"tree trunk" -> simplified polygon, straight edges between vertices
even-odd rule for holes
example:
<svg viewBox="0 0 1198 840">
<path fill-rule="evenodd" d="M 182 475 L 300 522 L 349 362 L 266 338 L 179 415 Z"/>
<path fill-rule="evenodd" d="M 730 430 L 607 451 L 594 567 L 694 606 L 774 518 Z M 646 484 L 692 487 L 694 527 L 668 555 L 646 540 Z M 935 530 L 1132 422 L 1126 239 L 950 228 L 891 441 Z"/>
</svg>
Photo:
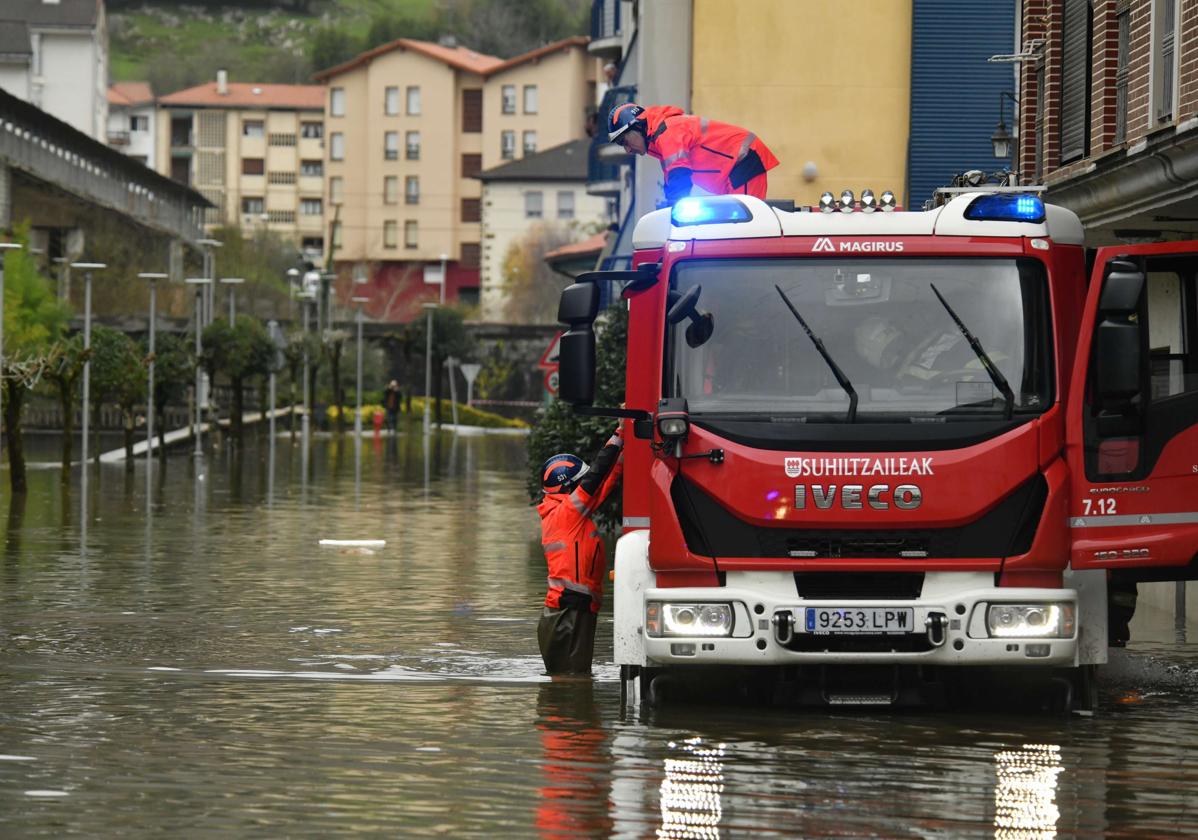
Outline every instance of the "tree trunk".
<svg viewBox="0 0 1198 840">
<path fill-rule="evenodd" d="M 27 389 L 20 387 L 10 387 L 6 389 L 3 409 L 5 432 L 10 468 L 10 487 L 13 494 L 24 494 L 27 488 L 25 459 L 23 449 L 23 439 L 21 425 L 21 413 Z"/>
<path fill-rule="evenodd" d="M 243 411 L 244 383 L 241 377 L 231 378 L 232 392 L 232 400 L 230 424 L 231 435 L 236 444 L 240 447 L 242 443 L 242 429 Z"/>
<path fill-rule="evenodd" d="M 124 430 L 125 472 L 133 472 L 135 462 L 133 449 L 134 445 L 134 414 L 132 408 L 126 406 L 122 408 Z"/>
<path fill-rule="evenodd" d="M 62 446 L 61 479 L 63 483 L 69 483 L 73 454 L 73 440 L 74 420 L 73 415 L 74 401 L 74 380 L 60 383 L 59 398 L 63 429 Z"/>
</svg>

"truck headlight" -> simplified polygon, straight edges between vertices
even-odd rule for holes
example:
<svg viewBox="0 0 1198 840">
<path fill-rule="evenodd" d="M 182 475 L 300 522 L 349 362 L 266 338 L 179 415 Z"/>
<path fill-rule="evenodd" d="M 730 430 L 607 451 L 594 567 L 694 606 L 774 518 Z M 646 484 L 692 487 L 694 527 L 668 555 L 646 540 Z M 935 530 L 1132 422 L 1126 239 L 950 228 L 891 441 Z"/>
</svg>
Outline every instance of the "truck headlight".
<svg viewBox="0 0 1198 840">
<path fill-rule="evenodd" d="M 649 636 L 726 637 L 732 635 L 734 611 L 731 603 L 674 603 L 653 601 L 646 604 L 646 631 Z"/>
<path fill-rule="evenodd" d="M 987 627 L 991 637 L 1008 638 L 1072 638 L 1074 631 L 1074 606 L 1070 604 L 1043 603 L 1039 604 L 990 604 L 987 613 Z"/>
</svg>

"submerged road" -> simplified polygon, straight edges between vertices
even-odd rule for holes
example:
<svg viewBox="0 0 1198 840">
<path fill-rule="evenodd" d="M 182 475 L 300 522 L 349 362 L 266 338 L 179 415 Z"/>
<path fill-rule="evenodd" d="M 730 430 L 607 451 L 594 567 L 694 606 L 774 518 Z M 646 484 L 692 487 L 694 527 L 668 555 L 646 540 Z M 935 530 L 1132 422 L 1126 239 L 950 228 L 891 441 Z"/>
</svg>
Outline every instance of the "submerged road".
<svg viewBox="0 0 1198 840">
<path fill-rule="evenodd" d="M 185 458 L 172 458 L 147 504 L 143 463 L 129 479 L 118 464 L 98 473 L 86 538 L 80 526 L 78 491 L 63 495 L 56 471 L 33 472 L 25 502 L 0 499 L 0 836 L 322 836 L 368 831 L 403 837 L 935 837 L 1198 836 L 1198 656 L 1140 616 L 1144 639 L 1104 672 L 1100 710 L 1091 718 L 963 712 L 953 714 L 744 710 L 695 701 L 658 710 L 622 710 L 610 650 L 610 610 L 601 615 L 596 679 L 552 682 L 542 675 L 534 634 L 545 579 L 535 519 L 524 492 L 522 439 L 454 438 L 446 433 L 426 448 L 419 436 L 366 444 L 356 471 L 352 444 L 318 441 L 305 482 L 297 450 L 280 438 L 273 479 L 261 446 L 239 459 L 217 452 L 197 475 Z M 321 539 L 386 539 L 382 549 L 320 548 Z"/>
</svg>

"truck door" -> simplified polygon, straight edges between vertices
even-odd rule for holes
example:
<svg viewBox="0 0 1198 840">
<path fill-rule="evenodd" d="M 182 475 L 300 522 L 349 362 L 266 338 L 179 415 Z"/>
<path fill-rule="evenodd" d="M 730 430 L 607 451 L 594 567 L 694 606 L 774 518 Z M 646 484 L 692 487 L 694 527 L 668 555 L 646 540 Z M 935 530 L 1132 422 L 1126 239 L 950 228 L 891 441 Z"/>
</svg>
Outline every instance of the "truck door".
<svg viewBox="0 0 1198 840">
<path fill-rule="evenodd" d="M 1125 569 L 1147 580 L 1187 579 L 1198 571 L 1198 439 L 1198 241 L 1104 248 L 1098 251 L 1087 296 L 1067 408 L 1066 451 L 1071 474 L 1069 510 L 1073 568 Z"/>
</svg>

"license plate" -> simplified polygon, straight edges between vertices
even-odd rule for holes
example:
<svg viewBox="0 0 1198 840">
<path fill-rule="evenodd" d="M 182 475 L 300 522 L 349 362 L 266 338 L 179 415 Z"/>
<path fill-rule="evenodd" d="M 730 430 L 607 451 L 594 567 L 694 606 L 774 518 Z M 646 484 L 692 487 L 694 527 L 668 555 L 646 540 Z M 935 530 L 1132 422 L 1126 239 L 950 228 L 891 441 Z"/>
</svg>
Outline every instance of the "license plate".
<svg viewBox="0 0 1198 840">
<path fill-rule="evenodd" d="M 902 634 L 914 632 L 914 610 L 910 608 L 875 608 L 806 607 L 803 628 L 807 633 L 822 634 Z"/>
</svg>

